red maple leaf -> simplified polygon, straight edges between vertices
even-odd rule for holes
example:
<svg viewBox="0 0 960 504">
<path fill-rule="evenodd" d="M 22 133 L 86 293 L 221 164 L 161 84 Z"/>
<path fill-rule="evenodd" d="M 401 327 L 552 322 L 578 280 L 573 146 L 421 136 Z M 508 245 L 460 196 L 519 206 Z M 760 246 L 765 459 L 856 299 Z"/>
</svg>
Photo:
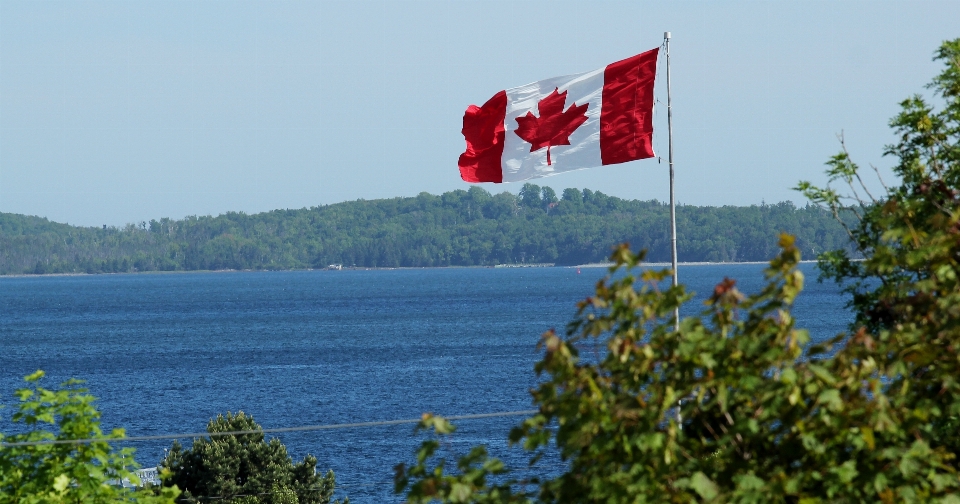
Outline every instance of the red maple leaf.
<svg viewBox="0 0 960 504">
<path fill-rule="evenodd" d="M 538 102 L 539 118 L 528 111 L 525 116 L 517 117 L 518 127 L 515 133 L 521 138 L 531 144 L 530 153 L 547 146 L 547 164 L 551 165 L 550 146 L 570 145 L 569 136 L 588 119 L 585 114 L 589 104 L 578 105 L 574 103 L 567 110 L 563 112 L 567 91 L 559 94 L 557 87 L 553 92 Z"/>
</svg>

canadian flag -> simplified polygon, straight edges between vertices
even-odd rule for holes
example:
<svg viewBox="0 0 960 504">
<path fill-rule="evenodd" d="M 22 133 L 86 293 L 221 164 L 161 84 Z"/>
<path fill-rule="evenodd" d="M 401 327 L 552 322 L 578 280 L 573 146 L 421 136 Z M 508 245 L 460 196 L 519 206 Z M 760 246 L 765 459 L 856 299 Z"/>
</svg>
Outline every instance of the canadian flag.
<svg viewBox="0 0 960 504">
<path fill-rule="evenodd" d="M 654 86 L 659 49 L 653 49 L 594 71 L 549 79 L 501 91 L 480 107 L 472 105 L 465 112 L 462 131 L 467 146 L 458 163 L 462 179 L 468 182 L 512 182 L 547 176 L 562 172 L 625 162 L 652 157 Z"/>
</svg>

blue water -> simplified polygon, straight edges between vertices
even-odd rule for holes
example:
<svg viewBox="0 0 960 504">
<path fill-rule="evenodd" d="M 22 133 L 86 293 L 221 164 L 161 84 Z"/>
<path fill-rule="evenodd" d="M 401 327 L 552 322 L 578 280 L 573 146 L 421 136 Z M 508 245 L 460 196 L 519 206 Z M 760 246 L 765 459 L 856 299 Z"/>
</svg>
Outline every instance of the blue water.
<svg viewBox="0 0 960 504">
<path fill-rule="evenodd" d="M 406 270 L 196 273 L 0 278 L 0 403 L 10 405 L 24 375 L 44 368 L 48 387 L 71 377 L 83 378 L 99 402 L 105 428 L 125 427 L 129 436 L 202 431 L 216 413 L 244 410 L 266 428 L 415 418 L 424 412 L 452 415 L 531 409 L 528 391 L 536 381 L 532 368 L 539 356 L 535 346 L 543 330 L 562 329 L 575 313 L 575 302 L 589 295 L 605 268 L 521 268 L 513 269 L 436 269 Z M 309 453 L 318 457 L 320 470 L 335 470 L 339 494 L 359 503 L 400 501 L 392 493 L 392 467 L 400 461 L 410 462 L 421 439 L 409 425 L 278 434 L 296 460 Z M 815 265 L 802 264 L 808 283 L 793 312 L 799 323 L 819 341 L 843 330 L 852 318 L 834 284 L 817 284 Z M 725 275 L 738 279 L 741 290 L 754 293 L 763 283 L 760 265 L 704 265 L 681 267 L 681 281 L 699 295 L 684 311 L 689 314 L 702 309 L 702 300 Z M 506 447 L 506 434 L 520 417 L 462 421 L 450 447 L 454 450 L 486 442 L 492 453 L 518 465 L 526 463 L 522 450 Z M 145 466 L 156 465 L 169 441 L 136 443 L 138 461 Z M 0 410 L 0 431 L 10 432 L 9 409 Z"/>
</svg>

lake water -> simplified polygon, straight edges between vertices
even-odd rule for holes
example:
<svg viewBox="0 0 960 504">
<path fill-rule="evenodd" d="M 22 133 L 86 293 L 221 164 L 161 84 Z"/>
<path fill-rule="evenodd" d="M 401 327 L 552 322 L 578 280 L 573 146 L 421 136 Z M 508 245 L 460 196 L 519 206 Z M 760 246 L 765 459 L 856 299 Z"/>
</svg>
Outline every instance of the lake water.
<svg viewBox="0 0 960 504">
<path fill-rule="evenodd" d="M 424 412 L 452 415 L 531 409 L 528 391 L 536 382 L 532 369 L 539 355 L 534 346 L 543 330 L 562 329 L 575 313 L 575 303 L 589 295 L 605 268 L 477 268 L 473 269 L 192 273 L 0 278 L 0 403 L 11 405 L 24 375 L 43 368 L 48 388 L 70 377 L 83 378 L 99 402 L 105 428 L 124 427 L 130 436 L 202 431 L 216 413 L 244 410 L 266 428 L 417 418 Z M 421 439 L 408 425 L 278 434 L 296 461 L 308 452 L 318 457 L 320 471 L 335 470 L 339 496 L 349 495 L 353 502 L 398 502 L 392 494 L 392 467 L 400 461 L 410 462 Z M 817 284 L 815 264 L 802 264 L 808 283 L 793 312 L 799 324 L 820 341 L 843 330 L 852 319 L 837 288 L 831 283 Z M 737 279 L 740 290 L 755 293 L 763 283 L 761 264 L 680 266 L 681 281 L 699 295 L 685 310 L 691 314 L 703 308 L 702 301 L 725 275 Z M 521 450 L 507 447 L 506 435 L 520 417 L 460 421 L 451 449 L 486 443 L 493 454 L 520 465 L 526 460 Z M 145 466 L 156 465 L 170 441 L 136 443 L 138 461 Z M 10 432 L 9 409 L 0 410 L 0 431 Z"/>
</svg>

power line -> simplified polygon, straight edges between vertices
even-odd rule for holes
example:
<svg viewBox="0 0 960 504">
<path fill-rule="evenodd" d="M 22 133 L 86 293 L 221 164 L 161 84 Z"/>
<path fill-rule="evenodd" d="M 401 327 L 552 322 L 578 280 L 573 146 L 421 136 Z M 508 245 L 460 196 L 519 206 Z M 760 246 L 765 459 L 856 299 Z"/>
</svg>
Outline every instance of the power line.
<svg viewBox="0 0 960 504">
<path fill-rule="evenodd" d="M 63 444 L 89 444 L 97 442 L 134 442 L 186 438 L 211 437 L 264 433 L 277 433 L 358 428 L 419 423 L 423 419 L 408 419 L 338 424 L 312 425 L 280 428 L 250 430 L 219 432 L 202 432 L 109 438 L 68 439 L 14 442 L 6 442 L 0 443 L 0 448 L 23 446 L 54 445 Z M 517 411 L 473 414 L 444 417 L 448 420 L 466 420 L 499 417 L 529 415 L 537 413 L 537 409 Z"/>
</svg>

